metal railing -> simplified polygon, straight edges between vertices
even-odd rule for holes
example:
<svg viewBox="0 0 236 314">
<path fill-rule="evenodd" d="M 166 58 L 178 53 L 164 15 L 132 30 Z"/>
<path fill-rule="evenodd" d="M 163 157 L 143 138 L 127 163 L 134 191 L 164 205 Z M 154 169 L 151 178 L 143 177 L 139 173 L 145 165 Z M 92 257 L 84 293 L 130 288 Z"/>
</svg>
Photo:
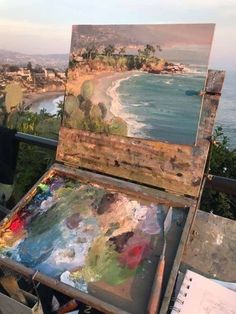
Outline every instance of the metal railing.
<svg viewBox="0 0 236 314">
<path fill-rule="evenodd" d="M 51 149 L 56 150 L 58 142 L 59 141 L 55 140 L 38 136 L 33 135 L 25 133 L 19 132 L 18 131 L 15 135 L 16 140 L 32 145 L 36 145 L 42 147 Z"/>
</svg>

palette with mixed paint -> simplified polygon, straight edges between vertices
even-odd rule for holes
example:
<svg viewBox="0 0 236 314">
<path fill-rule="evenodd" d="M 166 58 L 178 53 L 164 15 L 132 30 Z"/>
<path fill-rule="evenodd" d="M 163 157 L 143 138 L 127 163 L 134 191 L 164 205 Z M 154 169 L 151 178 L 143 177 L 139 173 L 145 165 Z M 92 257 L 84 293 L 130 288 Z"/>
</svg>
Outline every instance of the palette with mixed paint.
<svg viewBox="0 0 236 314">
<path fill-rule="evenodd" d="M 6 256 L 15 261 L 53 277 L 82 291 L 100 297 L 101 291 L 107 291 L 109 295 L 102 296 L 107 301 L 112 296 L 112 303 L 120 306 L 122 300 L 125 309 L 129 308 L 130 312 L 141 313 L 146 305 L 148 295 L 155 271 L 159 252 L 161 248 L 160 243 L 164 214 L 167 208 L 166 206 L 136 199 L 116 190 L 105 188 L 97 184 L 88 184 L 55 172 L 50 172 L 36 187 L 33 197 L 10 217 L 3 221 L 0 231 L 0 251 L 2 256 Z M 141 282 L 144 286 L 139 288 Z"/>
</svg>

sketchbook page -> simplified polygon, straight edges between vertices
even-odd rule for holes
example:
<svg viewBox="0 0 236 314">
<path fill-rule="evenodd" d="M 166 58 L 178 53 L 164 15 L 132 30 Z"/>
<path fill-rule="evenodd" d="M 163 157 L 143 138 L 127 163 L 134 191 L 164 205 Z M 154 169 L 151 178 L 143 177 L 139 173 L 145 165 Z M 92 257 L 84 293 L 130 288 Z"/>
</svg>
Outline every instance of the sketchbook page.
<svg viewBox="0 0 236 314">
<path fill-rule="evenodd" d="M 229 282 L 217 280 L 211 280 L 214 282 L 231 290 L 236 292 L 236 283 L 234 282 Z"/>
<path fill-rule="evenodd" d="M 207 278 L 188 270 L 186 274 L 179 293 L 172 311 L 171 313 L 192 314 L 236 314 L 236 293 L 224 287 L 223 287 Z"/>
</svg>

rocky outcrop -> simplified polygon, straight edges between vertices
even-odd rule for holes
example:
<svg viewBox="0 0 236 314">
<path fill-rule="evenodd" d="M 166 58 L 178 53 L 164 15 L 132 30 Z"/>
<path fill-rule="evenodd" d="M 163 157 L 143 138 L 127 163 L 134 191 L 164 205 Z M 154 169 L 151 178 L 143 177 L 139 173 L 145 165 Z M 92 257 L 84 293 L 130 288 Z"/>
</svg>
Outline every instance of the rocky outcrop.
<svg viewBox="0 0 236 314">
<path fill-rule="evenodd" d="M 147 73 L 162 74 L 178 74 L 183 73 L 185 68 L 183 64 L 177 64 L 165 62 L 166 63 L 160 62 L 158 63 L 148 63 L 144 65 L 143 64 L 142 70 L 149 72 Z"/>
</svg>

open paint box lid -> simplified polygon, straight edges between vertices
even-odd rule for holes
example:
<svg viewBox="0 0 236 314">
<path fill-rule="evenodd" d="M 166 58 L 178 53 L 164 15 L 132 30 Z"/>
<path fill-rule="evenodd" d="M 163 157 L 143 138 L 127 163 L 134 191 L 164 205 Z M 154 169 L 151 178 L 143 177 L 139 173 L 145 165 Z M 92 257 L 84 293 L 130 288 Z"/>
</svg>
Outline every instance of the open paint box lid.
<svg viewBox="0 0 236 314">
<path fill-rule="evenodd" d="M 57 160 L 73 167 L 79 167 L 157 187 L 176 194 L 198 197 L 208 153 L 212 128 L 206 126 L 207 113 L 214 115 L 209 107 L 202 109 L 204 97 L 207 103 L 206 91 L 210 93 L 219 93 L 212 84 L 213 77 L 209 74 L 206 82 L 209 55 L 214 29 L 214 24 L 187 24 L 179 25 L 73 25 L 69 67 L 68 71 L 67 94 L 65 100 L 63 124 L 60 131 Z"/>
</svg>

